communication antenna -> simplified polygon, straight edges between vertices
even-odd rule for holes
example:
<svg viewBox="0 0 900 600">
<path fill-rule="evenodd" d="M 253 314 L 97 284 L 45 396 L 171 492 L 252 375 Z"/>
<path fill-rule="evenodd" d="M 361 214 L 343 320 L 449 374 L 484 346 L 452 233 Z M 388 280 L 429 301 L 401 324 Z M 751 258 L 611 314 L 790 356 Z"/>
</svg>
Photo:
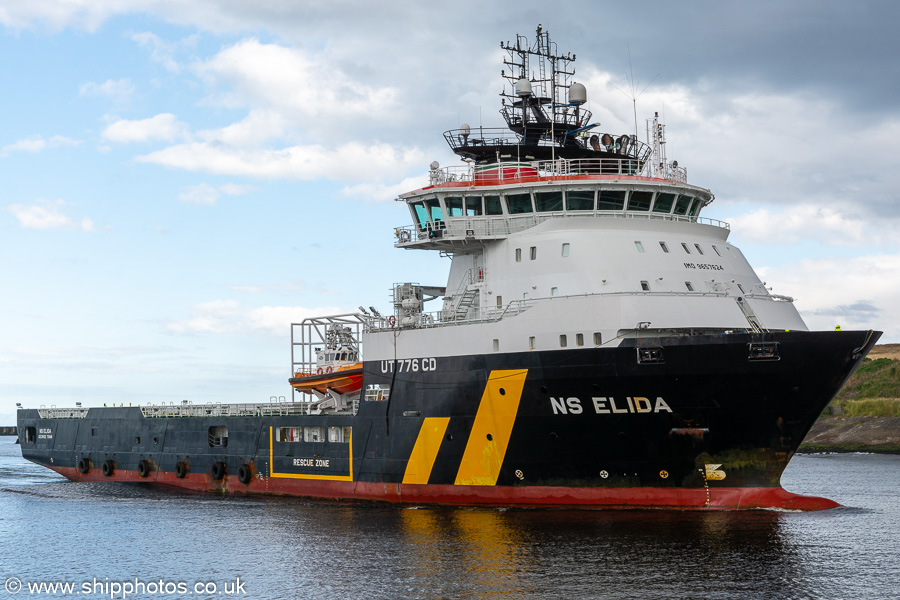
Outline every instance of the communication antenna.
<svg viewBox="0 0 900 600">
<path fill-rule="evenodd" d="M 629 72 L 626 76 L 630 90 L 630 94 L 620 88 L 613 83 L 612 85 L 627 97 L 632 100 L 633 107 L 635 134 L 635 139 L 637 138 L 638 130 L 638 123 L 636 111 L 636 101 L 649 87 L 658 76 L 658 72 L 651 80 L 639 93 L 636 93 L 636 85 L 633 74 L 633 69 L 630 51 L 630 45 L 628 45 L 629 68 Z"/>
</svg>

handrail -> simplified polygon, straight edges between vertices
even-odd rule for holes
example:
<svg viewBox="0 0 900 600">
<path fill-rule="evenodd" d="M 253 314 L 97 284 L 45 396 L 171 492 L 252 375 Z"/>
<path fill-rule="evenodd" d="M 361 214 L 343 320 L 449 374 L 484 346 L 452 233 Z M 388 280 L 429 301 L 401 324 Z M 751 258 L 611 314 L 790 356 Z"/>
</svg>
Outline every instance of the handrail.
<svg viewBox="0 0 900 600">
<path fill-rule="evenodd" d="M 730 223 L 709 218 L 647 212 L 621 211 L 558 211 L 554 212 L 511 215 L 464 217 L 452 217 L 440 222 L 442 226 L 433 230 L 441 233 L 435 236 L 429 229 L 423 229 L 415 225 L 407 225 L 394 228 L 396 240 L 394 246 L 400 247 L 437 239 L 494 238 L 501 238 L 520 231 L 526 230 L 552 218 L 575 218 L 582 217 L 644 219 L 692 223 L 714 226 L 730 230 Z"/>
</svg>

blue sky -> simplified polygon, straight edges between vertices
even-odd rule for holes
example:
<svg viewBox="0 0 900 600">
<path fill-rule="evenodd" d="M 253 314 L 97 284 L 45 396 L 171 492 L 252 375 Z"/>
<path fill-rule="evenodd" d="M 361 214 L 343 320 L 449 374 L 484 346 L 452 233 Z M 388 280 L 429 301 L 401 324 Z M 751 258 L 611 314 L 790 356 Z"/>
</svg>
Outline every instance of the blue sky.
<svg viewBox="0 0 900 600">
<path fill-rule="evenodd" d="M 429 253 L 394 250 L 393 227 L 408 224 L 408 213 L 393 197 L 423 184 L 428 162 L 455 163 L 440 134 L 464 121 L 499 127 L 500 42 L 543 24 L 563 50 L 577 53 L 576 80 L 585 83 L 593 116 L 611 131 L 631 131 L 631 101 L 619 90 L 627 87 L 629 52 L 638 89 L 653 81 L 636 102 L 640 124 L 656 110 L 666 116 L 669 156 L 688 168 L 689 182 L 711 188 L 718 198 L 703 215 L 732 222 L 732 238 L 777 293 L 792 295 L 811 328 L 881 328 L 884 342 L 900 342 L 900 324 L 893 315 L 900 298 L 896 155 L 900 155 L 900 93 L 897 89 L 900 44 L 891 29 L 900 11 L 891 3 L 763 2 L 748 6 L 716 2 L 648 3 L 639 7 L 597 2 L 573 3 L 549 16 L 529 1 L 512 17 L 505 8 L 466 2 L 431 9 L 420 3 L 327 3 L 138 1 L 46 2 L 0 2 L 0 114 L 4 114 L 0 136 L 0 423 L 13 422 L 16 401 L 26 406 L 181 401 L 257 401 L 289 393 L 289 323 L 302 317 L 372 305 L 387 311 L 394 281 L 442 285 L 450 261 Z"/>
</svg>

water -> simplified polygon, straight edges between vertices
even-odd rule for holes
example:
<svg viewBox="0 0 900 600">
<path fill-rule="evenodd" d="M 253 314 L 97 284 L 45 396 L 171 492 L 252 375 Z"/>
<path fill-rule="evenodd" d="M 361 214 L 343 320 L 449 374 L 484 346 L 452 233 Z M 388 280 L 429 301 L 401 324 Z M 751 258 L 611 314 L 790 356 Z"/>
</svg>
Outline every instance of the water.
<svg viewBox="0 0 900 600">
<path fill-rule="evenodd" d="M 16 598 L 228 598 L 549 598 L 900 598 L 900 456 L 860 455 L 812 455 L 795 457 L 783 479 L 786 489 L 833 498 L 846 507 L 817 513 L 527 510 L 504 510 L 407 507 L 302 501 L 297 499 L 228 497 L 164 492 L 137 485 L 70 482 L 22 459 L 12 437 L 0 439 L 0 594 L 8 595 L 3 582 L 14 576 L 25 585 Z M 29 593 L 28 583 L 75 582 L 78 593 Z M 137 582 L 145 586 L 140 594 L 118 585 Z"/>
</svg>

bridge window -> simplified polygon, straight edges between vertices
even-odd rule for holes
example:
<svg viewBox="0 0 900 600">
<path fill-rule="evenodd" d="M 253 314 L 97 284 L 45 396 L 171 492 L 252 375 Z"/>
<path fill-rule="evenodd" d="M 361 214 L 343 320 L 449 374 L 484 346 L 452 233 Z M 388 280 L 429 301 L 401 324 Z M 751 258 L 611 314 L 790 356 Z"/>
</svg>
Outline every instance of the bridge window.
<svg viewBox="0 0 900 600">
<path fill-rule="evenodd" d="M 463 209 L 463 199 L 460 197 L 445 197 L 445 205 L 447 209 L 448 217 L 459 217 L 464 216 Z"/>
<path fill-rule="evenodd" d="M 484 196 L 485 215 L 502 215 L 503 213 L 500 196 Z"/>
<path fill-rule="evenodd" d="M 437 199 L 429 199 L 425 201 L 425 202 L 428 213 L 432 221 L 444 221 L 443 213 L 441 208 L 440 203 Z"/>
<path fill-rule="evenodd" d="M 675 194 L 669 193 L 659 193 L 653 207 L 653 212 L 660 213 L 670 213 L 675 200 Z"/>
<path fill-rule="evenodd" d="M 527 194 L 512 194 L 506 196 L 507 206 L 509 214 L 514 214 L 531 213 L 533 210 L 530 194 L 526 193 Z"/>
<path fill-rule="evenodd" d="M 478 216 L 482 215 L 482 198 L 479 196 L 472 196 L 470 197 L 466 197 L 465 202 L 465 212 L 466 216 Z"/>
<path fill-rule="evenodd" d="M 691 196 L 681 195 L 678 199 L 675 205 L 674 212 L 675 215 L 686 215 L 690 206 L 692 198 Z"/>
<path fill-rule="evenodd" d="M 540 212 L 563 211 L 563 195 L 561 191 L 550 191 L 546 192 L 535 192 L 535 200 L 536 210 Z"/>
<path fill-rule="evenodd" d="M 594 210 L 595 200 L 595 193 L 591 190 L 575 190 L 566 192 L 566 210 L 574 211 L 589 210 L 587 211 Z"/>
<path fill-rule="evenodd" d="M 620 210 L 624 209 L 626 191 L 622 190 L 600 190 L 598 195 L 597 210 Z"/>
<path fill-rule="evenodd" d="M 654 192 L 646 191 L 633 191 L 629 197 L 628 208 L 629 211 L 638 211 L 645 212 L 649 211 Z"/>
<path fill-rule="evenodd" d="M 417 224 L 421 230 L 425 230 L 425 225 L 428 221 L 428 213 L 425 207 L 423 202 L 417 202 L 410 205 L 412 206 Z"/>
</svg>

